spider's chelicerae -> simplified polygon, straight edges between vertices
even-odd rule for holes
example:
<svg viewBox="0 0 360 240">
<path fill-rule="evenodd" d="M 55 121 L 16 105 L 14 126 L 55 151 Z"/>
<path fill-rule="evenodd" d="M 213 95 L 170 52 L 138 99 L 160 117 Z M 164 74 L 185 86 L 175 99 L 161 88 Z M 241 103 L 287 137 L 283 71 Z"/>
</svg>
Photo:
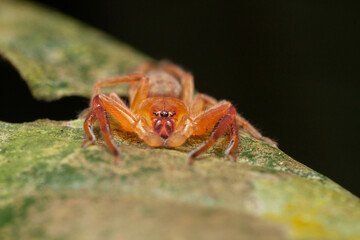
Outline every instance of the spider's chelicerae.
<svg viewBox="0 0 360 240">
<path fill-rule="evenodd" d="M 140 66 L 135 73 L 121 76 L 117 76 L 99 80 L 94 84 L 91 101 L 91 109 L 84 123 L 84 128 L 87 138 L 81 147 L 87 147 L 95 142 L 95 136 L 91 127 L 97 119 L 103 137 L 108 147 L 114 156 L 114 164 L 118 163 L 120 158 L 119 151 L 115 145 L 111 135 L 111 130 L 108 117 L 108 113 L 118 121 L 124 131 L 133 132 L 148 145 L 154 147 L 163 146 L 173 148 L 182 145 L 191 135 L 204 135 L 211 131 L 207 139 L 198 147 L 188 154 L 188 163 L 192 164 L 195 158 L 213 146 L 215 142 L 225 131 L 229 131 L 230 141 L 224 153 L 233 161 L 237 160 L 235 154 L 239 140 L 238 131 L 238 126 L 240 126 L 256 138 L 276 147 L 276 143 L 270 139 L 262 136 L 252 125 L 237 113 L 235 107 L 228 101 L 218 101 L 206 94 L 197 94 L 193 97 L 194 89 L 193 76 L 178 66 L 165 62 L 158 63 L 146 63 Z M 114 92 L 107 95 L 99 93 L 101 88 L 121 84 L 129 84 L 129 108 Z"/>
</svg>

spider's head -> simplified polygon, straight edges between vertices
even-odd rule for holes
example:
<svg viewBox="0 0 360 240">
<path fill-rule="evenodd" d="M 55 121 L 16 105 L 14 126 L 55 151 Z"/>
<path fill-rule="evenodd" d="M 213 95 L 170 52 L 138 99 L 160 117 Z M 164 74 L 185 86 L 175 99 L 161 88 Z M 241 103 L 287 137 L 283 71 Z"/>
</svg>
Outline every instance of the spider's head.
<svg viewBox="0 0 360 240">
<path fill-rule="evenodd" d="M 177 129 L 178 125 L 178 120 L 181 120 L 183 116 L 188 115 L 187 107 L 185 105 L 180 99 L 169 97 L 149 97 L 143 101 L 139 107 L 139 118 L 143 118 L 146 119 L 148 126 L 152 128 L 154 132 L 158 134 L 161 138 L 166 139 Z"/>
</svg>

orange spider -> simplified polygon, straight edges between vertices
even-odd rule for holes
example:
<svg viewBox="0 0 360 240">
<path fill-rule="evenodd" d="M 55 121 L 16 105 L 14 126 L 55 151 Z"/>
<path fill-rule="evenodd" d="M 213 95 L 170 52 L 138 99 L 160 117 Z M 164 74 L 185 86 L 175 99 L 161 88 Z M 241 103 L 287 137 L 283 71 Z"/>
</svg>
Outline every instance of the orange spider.
<svg viewBox="0 0 360 240">
<path fill-rule="evenodd" d="M 239 139 L 238 132 L 238 124 L 256 138 L 276 147 L 276 143 L 270 139 L 262 136 L 249 122 L 236 113 L 235 107 L 229 102 L 224 100 L 219 102 L 213 98 L 204 94 L 196 94 L 193 98 L 194 87 L 193 76 L 176 65 L 165 62 L 158 63 L 145 63 L 138 68 L 137 73 L 103 79 L 96 82 L 93 88 L 91 102 L 91 110 L 84 123 L 84 128 L 87 138 L 81 147 L 86 147 L 94 143 L 96 139 L 92 129 L 93 123 L 98 120 L 101 132 L 108 147 L 114 156 L 114 163 L 117 164 L 120 158 L 119 151 L 116 147 L 111 136 L 111 130 L 108 118 L 108 113 L 114 117 L 125 131 L 136 133 L 147 145 L 154 147 L 168 147 L 172 148 L 182 145 L 191 135 L 204 135 L 212 130 L 207 140 L 197 148 L 188 154 L 188 163 L 192 164 L 195 158 L 214 145 L 215 141 L 227 130 L 229 130 L 230 140 L 225 153 L 232 161 L 236 161 L 236 151 Z M 114 93 L 106 95 L 100 93 L 100 88 L 120 84 L 129 84 L 129 107 Z M 203 111 L 206 106 L 207 110 Z"/>
</svg>

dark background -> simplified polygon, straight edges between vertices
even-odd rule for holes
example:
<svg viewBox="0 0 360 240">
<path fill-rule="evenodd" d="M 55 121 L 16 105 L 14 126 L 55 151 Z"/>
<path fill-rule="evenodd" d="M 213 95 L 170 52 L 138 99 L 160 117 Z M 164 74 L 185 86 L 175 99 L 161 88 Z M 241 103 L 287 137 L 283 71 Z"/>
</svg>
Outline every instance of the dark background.
<svg viewBox="0 0 360 240">
<path fill-rule="evenodd" d="M 156 59 L 169 59 L 195 74 L 195 83 L 198 90 L 220 99 L 227 99 L 236 105 L 238 111 L 260 129 L 265 135 L 278 141 L 281 149 L 294 158 L 330 178 L 360 197 L 360 164 L 358 140 L 360 119 L 360 6 L 359 1 L 268 1 L 245 1 L 241 0 L 234 2 L 198 0 L 192 2 L 178 1 L 93 1 L 51 1 L 41 0 L 40 2 L 102 30 L 127 43 Z M 22 106 L 8 107 L 6 116 L 2 113 L 0 120 L 17 122 L 34 120 L 40 117 L 45 117 L 61 120 L 75 118 L 77 113 L 88 105 L 87 100 L 80 98 L 67 98 L 52 103 L 38 102 L 32 99 L 25 85 L 10 65 L 0 64 L 1 71 L 17 85 L 13 85 L 24 99 Z M 2 88 L 0 101 L 6 101 L 10 91 Z M 19 111 L 26 112 L 27 119 L 20 119 Z"/>
</svg>

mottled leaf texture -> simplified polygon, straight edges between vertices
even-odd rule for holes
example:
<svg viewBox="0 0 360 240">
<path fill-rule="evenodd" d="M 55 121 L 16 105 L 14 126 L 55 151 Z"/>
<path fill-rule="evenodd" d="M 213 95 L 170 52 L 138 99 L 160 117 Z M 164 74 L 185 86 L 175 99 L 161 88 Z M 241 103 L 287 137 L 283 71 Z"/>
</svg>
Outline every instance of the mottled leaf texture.
<svg viewBox="0 0 360 240">
<path fill-rule="evenodd" d="M 116 141 L 122 152 L 122 160 L 118 166 L 112 165 L 113 158 L 100 139 L 97 145 L 82 149 L 80 145 L 84 139 L 81 120 L 62 122 L 44 120 L 31 123 L 21 124 L 0 123 L 0 235 L 9 239 L 212 239 L 357 239 L 360 235 L 360 200 L 324 176 L 297 162 L 279 150 L 254 139 L 244 132 L 240 132 L 241 140 L 237 163 L 229 162 L 222 152 L 228 138 L 223 139 L 191 166 L 187 166 L 187 153 L 200 143 L 203 139 L 190 139 L 184 146 L 174 149 L 153 148 L 143 144 L 134 136 L 115 131 Z"/>
<path fill-rule="evenodd" d="M 12 0 L 0 0 L 0 54 L 10 62 L 19 72 L 22 78 L 27 82 L 34 97 L 43 100 L 53 100 L 72 95 L 90 97 L 92 86 L 95 80 L 102 78 L 131 72 L 142 62 L 150 59 L 129 46 L 114 39 L 99 31 L 80 23 L 53 10 L 40 7 L 28 2 Z M 127 92 L 124 86 L 117 91 L 123 95 Z"/>
</svg>

